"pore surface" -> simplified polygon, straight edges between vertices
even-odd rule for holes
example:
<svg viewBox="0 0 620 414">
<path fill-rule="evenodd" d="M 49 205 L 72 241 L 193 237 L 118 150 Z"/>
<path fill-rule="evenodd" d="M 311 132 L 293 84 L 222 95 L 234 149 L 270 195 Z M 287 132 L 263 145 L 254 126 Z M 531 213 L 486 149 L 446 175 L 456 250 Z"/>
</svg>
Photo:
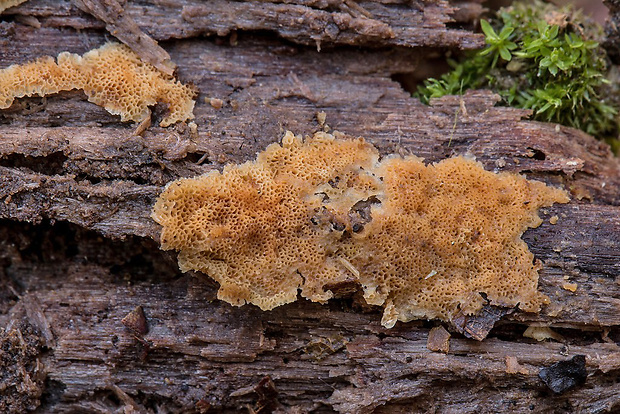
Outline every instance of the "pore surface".
<svg viewBox="0 0 620 414">
<path fill-rule="evenodd" d="M 345 139 L 320 132 L 304 141 L 288 132 L 281 144 L 272 144 L 253 161 L 191 179 L 182 179 L 169 184 L 154 207 L 153 218 L 163 226 L 161 237 L 162 248 L 179 250 L 179 265 L 182 270 L 196 270 L 207 274 L 220 283 L 219 298 L 235 305 L 252 303 L 266 310 L 296 300 L 298 291 L 312 301 L 324 302 L 333 296 L 330 287 L 343 283 L 358 283 L 368 304 L 384 306 L 383 324 L 390 328 L 395 322 L 421 318 L 450 320 L 457 311 L 474 314 L 486 303 L 536 312 L 549 299 L 537 291 L 538 267 L 521 236 L 528 227 L 537 227 L 541 222 L 536 210 L 557 202 L 569 202 L 565 192 L 514 174 L 488 172 L 477 162 L 460 156 L 427 166 L 418 158 L 389 156 L 380 161 L 377 150 L 363 139 Z"/>
</svg>

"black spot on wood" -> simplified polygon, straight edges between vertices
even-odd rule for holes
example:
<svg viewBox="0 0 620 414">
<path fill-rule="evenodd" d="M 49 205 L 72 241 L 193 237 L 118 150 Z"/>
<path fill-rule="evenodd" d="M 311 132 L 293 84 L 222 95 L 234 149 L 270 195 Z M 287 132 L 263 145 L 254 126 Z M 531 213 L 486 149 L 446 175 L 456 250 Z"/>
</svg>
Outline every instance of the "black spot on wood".
<svg viewBox="0 0 620 414">
<path fill-rule="evenodd" d="M 558 362 L 550 366 L 540 370 L 539 376 L 549 389 L 558 395 L 585 383 L 587 376 L 587 372 L 585 366 L 586 360 L 584 355 L 576 355 L 571 360 Z"/>
</svg>

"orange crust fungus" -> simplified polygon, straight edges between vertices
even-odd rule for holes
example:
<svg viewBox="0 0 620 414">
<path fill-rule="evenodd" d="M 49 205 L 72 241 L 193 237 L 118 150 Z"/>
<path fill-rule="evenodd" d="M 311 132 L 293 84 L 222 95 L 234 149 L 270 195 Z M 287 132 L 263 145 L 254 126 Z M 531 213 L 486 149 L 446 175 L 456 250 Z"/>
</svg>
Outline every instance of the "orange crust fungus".
<svg viewBox="0 0 620 414">
<path fill-rule="evenodd" d="M 27 0 L 0 0 L 0 13 L 7 9 L 18 5 L 25 2 Z"/>
<path fill-rule="evenodd" d="M 22 65 L 13 65 L 0 70 L 0 110 L 10 107 L 15 98 L 27 96 L 43 96 L 73 89 L 82 89 L 90 101 L 105 108 L 110 113 L 121 116 L 122 121 L 142 121 L 151 115 L 148 107 L 160 102 L 167 104 L 169 112 L 161 122 L 161 126 L 168 126 L 176 122 L 193 119 L 194 98 L 195 92 L 189 87 L 184 85 L 159 71 L 151 65 L 144 62 L 126 46 L 116 43 L 107 43 L 101 47 L 88 52 L 82 56 L 65 52 L 58 55 L 57 62 L 51 57 L 44 57 Z"/>
<path fill-rule="evenodd" d="M 525 229 L 542 224 L 537 212 L 540 207 L 569 202 L 566 192 L 514 174 L 488 172 L 476 161 L 457 156 L 428 166 L 415 156 L 380 158 L 377 150 L 362 139 L 345 139 L 339 134 L 318 133 L 304 141 L 288 131 L 281 144 L 272 144 L 253 161 L 238 165 L 227 165 L 223 171 L 171 182 L 154 205 L 153 218 L 162 225 L 161 244 L 163 249 L 179 250 L 179 265 L 182 271 L 194 270 L 206 273 L 221 284 L 217 297 L 234 305 L 255 304 L 265 311 L 296 300 L 298 294 L 313 301 L 325 302 L 333 296 L 330 286 L 353 282 L 361 285 L 367 303 L 384 306 L 383 325 L 391 328 L 396 322 L 422 318 L 449 320 L 458 312 L 476 314 L 485 303 L 536 312 L 549 299 L 537 290 L 539 265 L 521 237 Z"/>
</svg>

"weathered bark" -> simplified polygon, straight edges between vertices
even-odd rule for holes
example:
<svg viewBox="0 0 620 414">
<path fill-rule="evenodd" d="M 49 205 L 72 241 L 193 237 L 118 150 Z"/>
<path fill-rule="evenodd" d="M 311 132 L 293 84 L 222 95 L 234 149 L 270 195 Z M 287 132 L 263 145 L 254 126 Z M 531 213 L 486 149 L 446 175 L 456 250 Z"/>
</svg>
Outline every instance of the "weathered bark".
<svg viewBox="0 0 620 414">
<path fill-rule="evenodd" d="M 275 409 L 303 412 L 415 412 L 428 410 L 470 412 L 525 411 L 611 411 L 620 407 L 617 378 L 620 368 L 620 165 L 605 145 L 574 129 L 527 121 L 528 111 L 493 106 L 497 97 L 485 91 L 441 99 L 428 108 L 406 93 L 391 76 L 413 73 L 425 53 L 414 48 L 317 50 L 284 42 L 270 36 L 240 33 L 234 42 L 210 38 L 160 42 L 178 66 L 179 78 L 195 84 L 200 92 L 195 110 L 197 131 L 181 124 L 167 129 L 152 127 L 137 137 L 134 128 L 87 101 L 81 93 L 18 100 L 9 110 L 0 113 L 0 306 L 0 327 L 10 327 L 0 338 L 17 355 L 12 370 L 32 378 L 33 388 L 0 396 L 15 399 L 14 409 L 24 409 L 42 392 L 40 412 L 189 411 L 238 411 L 247 405 L 266 412 Z M 215 299 L 217 286 L 205 276 L 179 274 L 174 254 L 158 250 L 158 226 L 148 217 L 155 198 L 168 181 L 221 168 L 227 162 L 245 162 L 289 130 L 308 135 L 319 128 L 316 112 L 325 110 L 330 127 L 369 140 L 384 153 L 414 153 L 431 162 L 456 154 L 471 154 L 492 170 L 518 172 L 571 190 L 572 203 L 547 208 L 543 226 L 526 232 L 524 239 L 543 264 L 539 287 L 552 301 L 540 314 L 514 313 L 504 316 L 482 343 L 453 333 L 447 354 L 428 350 L 427 339 L 434 322 L 418 321 L 383 329 L 379 310 L 360 307 L 356 300 L 341 299 L 322 305 L 301 301 L 265 313 L 252 306 L 236 308 Z M 80 54 L 104 42 L 103 25 L 67 6 L 32 0 L 13 10 L 39 16 L 41 28 L 14 22 L 0 23 L 3 38 L 0 61 L 5 65 L 66 50 Z M 577 355 L 586 355 L 587 384 L 556 396 L 538 378 L 539 369 Z M 565 338 L 560 342 L 537 342 L 522 336 L 527 324 L 551 326 Z M 158 40 L 190 36 L 211 30 L 191 28 L 181 36 L 160 21 L 144 30 Z M 149 329 L 145 335 L 121 320 L 139 305 L 143 307 Z M 79 23 L 88 30 L 82 33 L 57 27 Z M 151 11 L 175 2 L 139 5 Z M 211 97 L 224 100 L 220 110 L 210 104 Z M 313 39 L 310 28 L 294 40 Z M 453 46 L 455 41 L 447 34 L 440 46 Z M 578 284 L 575 293 L 563 288 L 566 282 Z M 43 383 L 36 366 L 44 368 L 48 378 Z M 289 3 L 266 3 L 270 7 L 289 7 Z M 548 223 L 552 215 L 560 216 L 556 225 Z M 28 347 L 18 348 L 20 333 Z M 266 375 L 271 377 L 278 394 L 274 394 Z M 233 3 L 260 8 L 265 4 Z M 392 3 L 372 3 L 388 9 Z"/>
<path fill-rule="evenodd" d="M 606 37 L 604 44 L 608 54 L 616 65 L 620 60 L 620 1 L 616 0 L 604 0 L 605 5 L 609 8 L 610 15 L 605 27 Z"/>
<path fill-rule="evenodd" d="M 238 30 L 249 31 L 270 31 L 286 39 L 297 43 L 319 47 L 332 45 L 449 47 L 467 49 L 484 46 L 483 36 L 466 30 L 449 28 L 446 24 L 472 25 L 480 16 L 483 10 L 478 0 L 448 2 L 444 0 L 374 0 L 357 2 L 352 0 L 264 0 L 242 1 L 216 0 L 209 1 L 189 0 L 175 0 L 151 2 L 127 2 L 121 8 L 116 0 L 75 0 L 76 4 L 103 19 L 107 28 L 120 30 L 120 34 L 129 38 L 137 35 L 133 22 L 156 40 L 180 39 L 205 35 L 225 36 Z M 43 0 L 26 2 L 18 7 L 6 11 L 6 15 L 29 16 L 38 18 L 43 26 L 72 27 L 77 29 L 102 28 L 102 22 L 93 19 L 81 12 L 68 1 Z M 121 9 L 123 13 L 121 18 L 115 19 L 114 14 L 120 14 Z"/>
<path fill-rule="evenodd" d="M 81 10 L 92 15 L 105 23 L 108 31 L 139 54 L 145 61 L 153 65 L 161 71 L 169 75 L 173 74 L 175 67 L 167 52 L 162 48 L 150 37 L 140 29 L 135 21 L 117 0 L 74 0 L 74 4 Z"/>
</svg>

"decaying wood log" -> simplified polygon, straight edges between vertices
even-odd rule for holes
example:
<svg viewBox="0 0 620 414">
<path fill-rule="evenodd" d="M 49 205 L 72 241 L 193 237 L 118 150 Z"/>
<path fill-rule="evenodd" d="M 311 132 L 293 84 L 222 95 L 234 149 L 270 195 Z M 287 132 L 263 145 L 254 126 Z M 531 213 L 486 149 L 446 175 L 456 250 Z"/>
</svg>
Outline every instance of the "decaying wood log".
<svg viewBox="0 0 620 414">
<path fill-rule="evenodd" d="M 192 27 L 176 24 L 180 1 L 144 3 L 126 3 L 125 9 L 171 56 L 181 80 L 195 84 L 200 92 L 195 112 L 197 126 L 151 127 L 140 134 L 76 92 L 45 98 L 22 98 L 0 116 L 0 328 L 0 407 L 17 412 L 40 404 L 39 412 L 237 412 L 248 407 L 256 411 L 369 413 L 426 411 L 493 412 L 614 411 L 620 407 L 617 380 L 620 369 L 620 164 L 606 146 L 578 130 L 526 120 L 528 111 L 494 106 L 498 97 L 487 91 L 473 91 L 462 97 L 445 97 L 427 108 L 391 79 L 395 74 L 411 74 L 427 55 L 421 49 L 398 47 L 373 50 L 342 47 L 320 52 L 263 34 L 240 33 L 233 39 L 191 37 L 219 31 L 198 18 Z M 149 217 L 152 204 L 167 181 L 223 168 L 224 163 L 246 161 L 289 130 L 307 135 L 321 128 L 315 116 L 324 110 L 330 128 L 370 140 L 383 153 L 414 153 L 432 162 L 457 154 L 472 154 L 490 170 L 518 172 L 569 189 L 573 201 L 544 210 L 544 224 L 523 236 L 543 265 L 539 287 L 552 301 L 539 315 L 516 312 L 502 317 L 482 343 L 452 331 L 447 352 L 430 351 L 427 341 L 435 322 L 416 321 L 384 329 L 378 309 L 363 307 L 354 299 L 335 299 L 324 305 L 300 301 L 265 313 L 252 306 L 234 307 L 215 299 L 217 285 L 204 275 L 179 273 L 174 254 L 158 250 L 158 227 Z M 80 54 L 105 42 L 104 26 L 66 3 L 32 0 L 10 11 L 39 18 L 41 28 L 22 24 L 19 19 L 0 22 L 3 66 L 66 50 Z M 193 10 L 232 10 L 224 23 L 235 29 L 267 29 L 302 44 L 313 43 L 316 32 L 308 27 L 291 36 L 255 10 L 308 8 L 308 13 L 340 13 L 331 2 L 282 2 L 195 2 Z M 364 45 L 453 46 L 471 47 L 478 37 L 437 27 L 427 43 L 420 43 L 410 31 L 377 43 L 365 34 L 350 32 L 332 43 Z M 539 370 L 577 355 L 585 355 L 586 384 L 556 395 L 538 377 Z M 392 2 L 356 3 L 371 12 L 408 8 L 427 17 L 446 2 Z M 551 326 L 563 340 L 540 342 L 522 336 L 527 325 Z M 140 305 L 147 327 L 137 329 L 123 319 Z M 28 388 L 18 389 L 15 378 L 28 378 Z M 150 24 L 136 10 L 155 16 Z M 243 26 L 239 19 L 253 20 L 255 26 Z M 242 16 L 236 6 L 255 11 Z M 81 34 L 65 26 L 85 28 Z"/>
</svg>

